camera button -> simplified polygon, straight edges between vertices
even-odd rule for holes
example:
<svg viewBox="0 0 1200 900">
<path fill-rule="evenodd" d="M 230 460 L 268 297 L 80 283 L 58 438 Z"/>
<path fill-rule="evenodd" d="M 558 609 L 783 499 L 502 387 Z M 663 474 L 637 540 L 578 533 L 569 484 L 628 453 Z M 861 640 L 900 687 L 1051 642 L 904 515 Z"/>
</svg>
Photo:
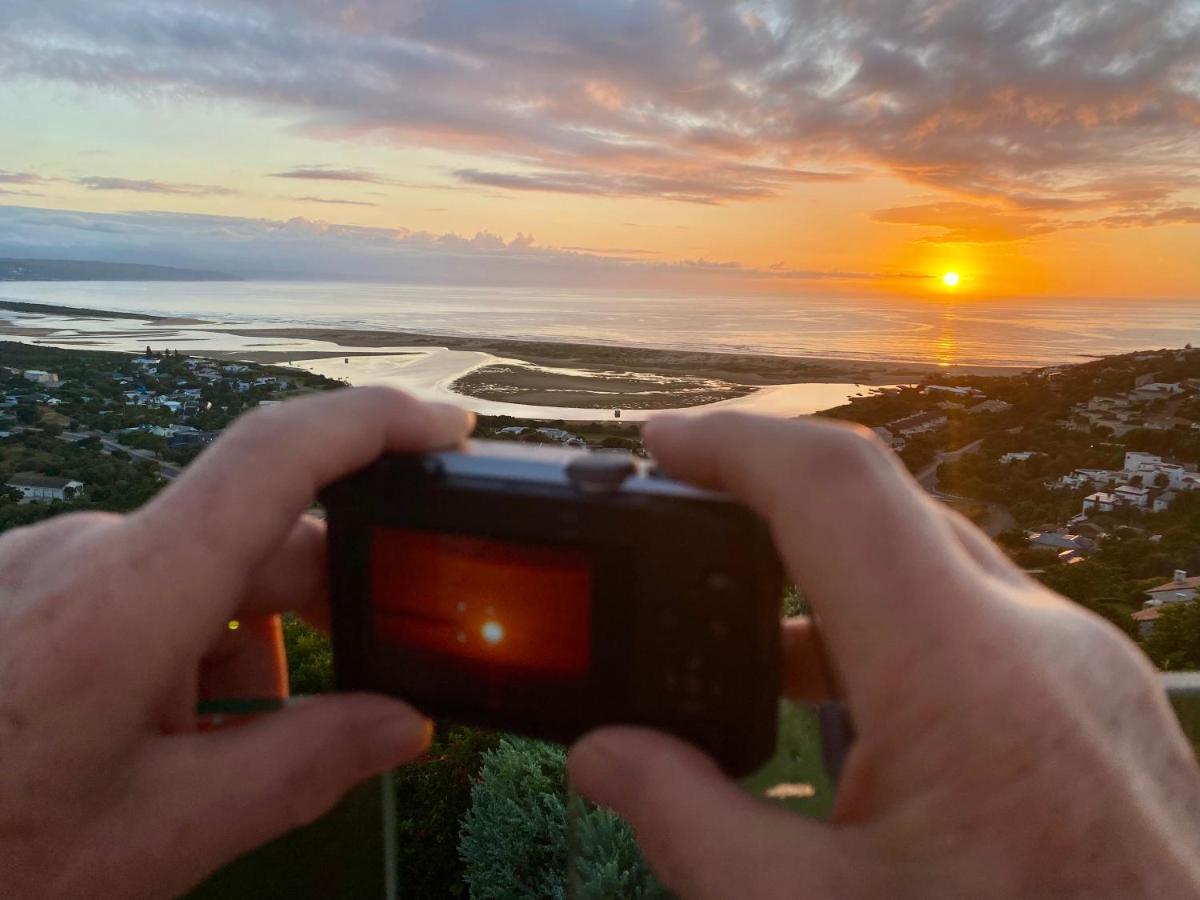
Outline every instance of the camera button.
<svg viewBox="0 0 1200 900">
<path fill-rule="evenodd" d="M 632 458 L 611 455 L 589 454 L 579 456 L 566 465 L 566 473 L 572 484 L 581 491 L 592 493 L 614 492 L 620 489 L 625 480 L 637 472 L 637 467 Z"/>
</svg>

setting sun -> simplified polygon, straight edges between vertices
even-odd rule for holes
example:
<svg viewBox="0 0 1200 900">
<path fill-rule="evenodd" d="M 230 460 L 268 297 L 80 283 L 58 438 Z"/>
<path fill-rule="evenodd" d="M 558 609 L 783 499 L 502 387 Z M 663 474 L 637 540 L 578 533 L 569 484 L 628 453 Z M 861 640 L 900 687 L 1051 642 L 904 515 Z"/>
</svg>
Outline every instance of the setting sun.
<svg viewBox="0 0 1200 900">
<path fill-rule="evenodd" d="M 958 286 L 960 282 L 960 277 L 958 273 L 954 272 L 945 273 L 942 278 L 943 283 L 948 287 L 953 288 Z"/>
</svg>

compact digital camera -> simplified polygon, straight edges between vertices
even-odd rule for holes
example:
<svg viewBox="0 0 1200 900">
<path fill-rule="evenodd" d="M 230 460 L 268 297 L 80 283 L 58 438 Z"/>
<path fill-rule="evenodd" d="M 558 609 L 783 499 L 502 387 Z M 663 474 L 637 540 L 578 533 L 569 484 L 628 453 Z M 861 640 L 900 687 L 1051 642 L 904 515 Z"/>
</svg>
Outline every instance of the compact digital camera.
<svg viewBox="0 0 1200 900">
<path fill-rule="evenodd" d="M 654 466 L 630 455 L 495 442 L 474 442 L 460 451 L 386 457 L 322 492 L 327 511 L 335 677 L 339 689 L 378 691 L 402 697 L 430 715 L 567 743 L 599 724 L 636 724 L 665 730 L 705 748 L 731 776 L 749 773 L 769 759 L 775 744 L 780 682 L 781 570 L 765 525 L 755 514 L 726 498 L 661 476 Z"/>
</svg>

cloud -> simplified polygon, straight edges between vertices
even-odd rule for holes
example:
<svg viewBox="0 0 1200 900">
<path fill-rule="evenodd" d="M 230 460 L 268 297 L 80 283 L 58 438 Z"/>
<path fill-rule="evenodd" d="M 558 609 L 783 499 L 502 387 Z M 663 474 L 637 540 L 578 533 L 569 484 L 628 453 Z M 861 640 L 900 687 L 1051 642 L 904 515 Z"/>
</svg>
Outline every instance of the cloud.
<svg viewBox="0 0 1200 900">
<path fill-rule="evenodd" d="M 202 0 L 184 5 L 172 0 L 46 0 L 10 11 L 0 41 L 0 78 L 32 78 L 172 98 L 233 98 L 292 118 L 294 130 L 310 137 L 458 150 L 490 161 L 454 174 L 460 185 L 593 196 L 639 196 L 700 203 L 746 202 L 783 195 L 798 181 L 888 173 L 966 201 L 1043 218 L 1134 216 L 1153 224 L 1156 215 L 1186 204 L 1184 178 L 1200 164 L 1200 7 L 1192 0 L 755 0 L 741 3 L 695 0 L 565 3 L 560 0 L 442 0 L 436 3 L 392 0 Z M 374 173 L 320 166 L 277 173 L 283 177 L 373 181 Z M 1147 194 L 1124 190 L 1126 184 L 1159 186 Z M 1026 227 L 1010 221 L 1000 231 Z"/>
<path fill-rule="evenodd" d="M 1130 214 L 1108 217 L 1099 221 L 1102 226 L 1111 228 L 1140 227 L 1163 225 L 1200 224 L 1200 207 L 1177 207 L 1152 213 Z"/>
<path fill-rule="evenodd" d="M 461 169 L 454 172 L 454 177 L 463 182 L 511 190 L 619 197 L 656 197 L 669 200 L 706 204 L 775 196 L 782 185 L 799 181 L 841 181 L 855 177 L 847 173 L 797 172 L 776 168 L 725 165 L 691 172 L 686 170 L 630 173 L 616 172 L 538 172 L 526 174 Z"/>
<path fill-rule="evenodd" d="M 368 170 L 356 169 L 335 168 L 322 166 L 294 168 L 283 172 L 271 173 L 271 177 L 294 179 L 329 181 L 364 182 L 378 184 L 388 183 L 386 179 Z"/>
<path fill-rule="evenodd" d="M 41 184 L 45 179 L 33 173 L 27 172 L 16 172 L 0 169 L 0 184 Z"/>
<path fill-rule="evenodd" d="M 375 202 L 349 199 L 327 198 L 312 196 L 301 196 L 303 197 L 285 198 L 306 202 L 326 204 L 366 206 L 374 207 L 380 205 Z"/>
<path fill-rule="evenodd" d="M 66 257 L 118 262 L 146 262 L 217 270 L 247 277 L 352 279 L 398 283 L 541 288 L 550 287 L 625 290 L 655 289 L 724 294 L 764 289 L 786 294 L 796 282 L 819 283 L 824 292 L 857 291 L 866 283 L 913 276 L 906 274 L 804 271 L 781 267 L 755 268 L 718 260 L 653 261 L 538 245 L 532 235 L 519 233 L 510 239 L 487 231 L 466 235 L 405 229 L 340 225 L 304 218 L 277 220 L 162 212 L 103 213 L 59 211 L 0 205 L 0 256 L 43 258 Z"/>
<path fill-rule="evenodd" d="M 238 193 L 231 189 L 218 186 L 190 184 L 152 180 L 97 176 L 87 176 L 77 179 L 77 183 L 92 191 L 127 191 L 131 192 L 189 196 L 230 195 Z"/>
<path fill-rule="evenodd" d="M 1018 241 L 1057 230 L 1059 226 L 1030 213 L 1018 212 L 967 202 L 941 202 L 879 210 L 872 214 L 872 220 L 883 223 L 907 225 L 938 229 L 938 234 L 922 239 L 931 243 L 989 243 Z"/>
</svg>

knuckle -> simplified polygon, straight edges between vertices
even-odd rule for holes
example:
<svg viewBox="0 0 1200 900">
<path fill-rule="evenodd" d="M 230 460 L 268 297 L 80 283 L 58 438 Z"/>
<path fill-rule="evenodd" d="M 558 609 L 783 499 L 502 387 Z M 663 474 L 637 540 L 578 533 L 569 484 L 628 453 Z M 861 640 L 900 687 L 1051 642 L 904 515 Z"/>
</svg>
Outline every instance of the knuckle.
<svg viewBox="0 0 1200 900">
<path fill-rule="evenodd" d="M 826 468 L 826 475 L 837 481 L 858 481 L 871 474 L 882 471 L 888 460 L 882 444 L 871 431 L 861 426 L 848 423 L 830 423 L 827 427 L 822 427 L 814 441 L 814 451 Z"/>
</svg>

